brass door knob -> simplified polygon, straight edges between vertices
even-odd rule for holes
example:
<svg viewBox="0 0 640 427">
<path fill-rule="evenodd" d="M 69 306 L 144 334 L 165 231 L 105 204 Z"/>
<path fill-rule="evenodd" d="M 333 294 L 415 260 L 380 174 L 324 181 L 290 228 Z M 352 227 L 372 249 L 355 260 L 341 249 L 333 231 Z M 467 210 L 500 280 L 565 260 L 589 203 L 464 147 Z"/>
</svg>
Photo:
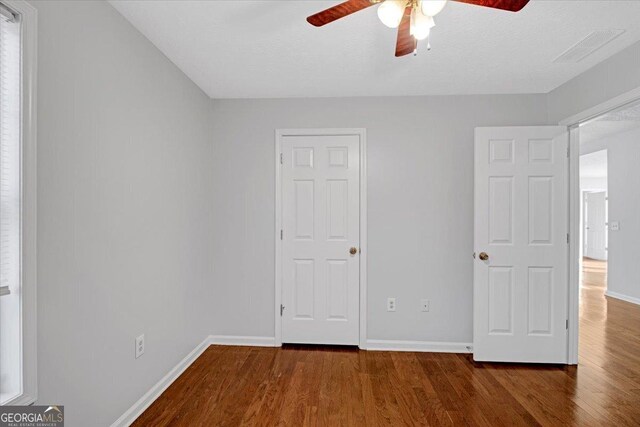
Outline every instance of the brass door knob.
<svg viewBox="0 0 640 427">
<path fill-rule="evenodd" d="M 483 261 L 485 261 L 489 259 L 489 255 L 487 253 L 483 252 L 482 251 L 479 255 L 479 259 Z"/>
<path fill-rule="evenodd" d="M 351 247 L 349 251 L 350 254 L 353 255 L 357 254 L 358 251 L 356 247 Z"/>
</svg>

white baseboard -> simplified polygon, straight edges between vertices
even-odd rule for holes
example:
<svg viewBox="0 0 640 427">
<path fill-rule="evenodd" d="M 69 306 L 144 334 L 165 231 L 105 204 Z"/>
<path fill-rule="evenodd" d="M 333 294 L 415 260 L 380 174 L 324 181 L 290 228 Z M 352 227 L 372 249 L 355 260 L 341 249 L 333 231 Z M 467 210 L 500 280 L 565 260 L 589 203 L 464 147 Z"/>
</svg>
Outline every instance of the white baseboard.
<svg viewBox="0 0 640 427">
<path fill-rule="evenodd" d="M 275 347 L 275 337 L 239 336 L 210 335 L 193 350 L 113 423 L 110 427 L 125 427 L 129 426 L 166 390 L 202 353 L 211 345 L 249 346 L 266 347 Z M 367 350 L 380 351 L 402 351 L 425 352 L 466 353 L 471 353 L 471 343 L 459 343 L 412 341 L 378 340 L 367 340 Z"/>
<path fill-rule="evenodd" d="M 459 353 L 471 353 L 472 343 L 466 343 L 436 342 L 414 341 L 380 340 L 367 340 L 367 346 L 366 350 L 381 351 L 405 351 L 428 352 Z M 233 336 L 217 335 L 215 336 L 209 336 L 211 345 L 250 346 L 275 347 L 275 337 Z"/>
<path fill-rule="evenodd" d="M 269 347 L 275 347 L 275 337 L 246 336 L 237 336 L 217 335 L 209 336 L 210 344 L 215 345 L 244 346 Z"/>
<path fill-rule="evenodd" d="M 605 293 L 606 296 L 625 301 L 631 303 L 635 304 L 640 305 L 640 298 L 633 297 L 618 293 L 607 290 Z"/>
<path fill-rule="evenodd" d="M 388 340 L 367 340 L 367 350 L 374 351 L 392 351 L 415 352 L 427 352 L 450 353 L 472 353 L 472 343 L 444 342 L 412 341 Z"/>
<path fill-rule="evenodd" d="M 185 370 L 210 346 L 212 337 L 209 336 L 193 350 L 173 368 L 157 383 L 112 424 L 111 427 L 129 426 L 158 398 Z"/>
</svg>

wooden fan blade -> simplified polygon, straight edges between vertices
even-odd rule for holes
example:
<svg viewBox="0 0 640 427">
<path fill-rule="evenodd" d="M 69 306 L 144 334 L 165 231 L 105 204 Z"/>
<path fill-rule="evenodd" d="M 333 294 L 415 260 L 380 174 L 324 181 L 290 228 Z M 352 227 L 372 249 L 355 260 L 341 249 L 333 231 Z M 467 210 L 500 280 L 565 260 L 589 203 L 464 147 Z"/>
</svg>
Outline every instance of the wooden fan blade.
<svg viewBox="0 0 640 427">
<path fill-rule="evenodd" d="M 487 7 L 505 10 L 508 11 L 517 12 L 523 9 L 527 4 L 530 0 L 452 0 L 455 1 L 470 4 Z"/>
<path fill-rule="evenodd" d="M 414 52 L 416 48 L 417 44 L 416 40 L 410 33 L 410 23 L 411 7 L 407 7 L 405 10 L 405 13 L 399 25 L 398 30 L 396 49 L 395 56 L 400 57 Z"/>
<path fill-rule="evenodd" d="M 349 15 L 374 5 L 375 4 L 368 0 L 347 0 L 347 1 L 308 17 L 307 21 L 311 24 L 317 27 L 322 26 Z"/>
</svg>

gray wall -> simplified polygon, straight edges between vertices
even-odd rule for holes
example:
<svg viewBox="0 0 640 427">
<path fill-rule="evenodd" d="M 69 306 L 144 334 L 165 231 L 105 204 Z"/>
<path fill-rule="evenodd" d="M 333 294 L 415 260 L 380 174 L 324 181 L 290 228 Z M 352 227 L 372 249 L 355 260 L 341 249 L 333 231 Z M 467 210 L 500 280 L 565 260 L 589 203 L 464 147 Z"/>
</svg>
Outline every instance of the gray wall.
<svg viewBox="0 0 640 427">
<path fill-rule="evenodd" d="M 81 1 L 61 2 L 34 2 L 39 14 L 38 97 L 38 345 L 39 403 L 66 404 L 67 426 L 104 426 L 112 423 L 210 333 L 206 307 L 212 299 L 210 291 L 211 220 L 212 208 L 210 162 L 213 151 L 208 127 L 210 100 L 117 12 L 106 2 Z M 134 360 L 134 337 L 146 333 L 146 352 L 139 360 Z"/>
<path fill-rule="evenodd" d="M 556 123 L 629 91 L 640 87 L 640 41 L 604 61 L 552 91 L 548 95 L 549 118 L 551 122 Z"/>
<path fill-rule="evenodd" d="M 609 231 L 608 254 L 607 290 L 624 296 L 640 299 L 640 259 L 637 248 L 640 237 L 640 198 L 640 167 L 640 128 L 625 132 L 616 134 L 581 147 L 581 155 L 607 148 L 607 158 L 608 204 L 609 222 L 616 221 L 620 223 L 620 231 Z"/>
<path fill-rule="evenodd" d="M 215 100 L 212 114 L 214 150 L 212 191 L 216 196 L 214 266 L 213 334 L 274 337 L 274 128 L 362 127 L 367 129 L 368 157 L 368 218 L 369 230 L 368 313 L 369 339 L 414 340 L 467 343 L 472 341 L 473 165 L 474 128 L 478 126 L 543 125 L 547 123 L 546 95 L 476 96 L 262 100 Z M 387 297 L 397 297 L 397 312 L 389 313 L 385 307 Z M 431 299 L 430 313 L 419 312 L 420 298 Z"/>
</svg>

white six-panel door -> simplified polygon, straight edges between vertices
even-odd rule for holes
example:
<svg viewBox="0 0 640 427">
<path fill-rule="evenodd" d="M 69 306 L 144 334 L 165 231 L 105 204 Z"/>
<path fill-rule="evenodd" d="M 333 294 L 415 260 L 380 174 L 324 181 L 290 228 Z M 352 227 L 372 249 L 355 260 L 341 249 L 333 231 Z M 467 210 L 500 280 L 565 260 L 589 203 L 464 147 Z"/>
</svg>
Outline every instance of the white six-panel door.
<svg viewBox="0 0 640 427">
<path fill-rule="evenodd" d="M 359 341 L 359 278 L 360 152 L 360 137 L 356 135 L 303 135 L 299 136 L 281 136 L 282 162 L 281 166 L 282 234 L 282 327 L 282 343 L 336 344 L 358 345 Z"/>
<path fill-rule="evenodd" d="M 568 160 L 567 155 L 568 135 L 565 127 L 510 127 L 506 128 L 477 128 L 475 138 L 475 241 L 474 278 L 474 360 L 481 361 L 567 363 L 568 234 Z"/>
<path fill-rule="evenodd" d="M 585 194 L 585 207 L 584 212 L 585 234 L 584 232 L 585 241 L 584 256 L 599 260 L 607 260 L 606 241 L 607 228 L 606 201 L 606 192 L 589 192 Z"/>
</svg>

